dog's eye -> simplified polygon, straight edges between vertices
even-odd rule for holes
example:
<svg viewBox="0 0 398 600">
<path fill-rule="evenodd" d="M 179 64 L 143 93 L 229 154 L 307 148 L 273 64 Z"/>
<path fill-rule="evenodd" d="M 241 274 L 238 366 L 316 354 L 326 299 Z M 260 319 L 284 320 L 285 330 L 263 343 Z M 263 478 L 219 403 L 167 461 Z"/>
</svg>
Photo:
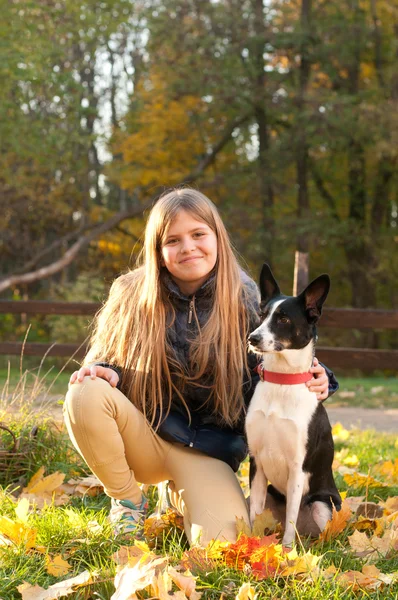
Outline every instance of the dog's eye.
<svg viewBox="0 0 398 600">
<path fill-rule="evenodd" d="M 280 316 L 282 317 L 278 317 L 280 318 L 278 319 L 280 323 L 285 324 L 286 324 L 290 323 L 290 319 L 289 318 L 285 316 Z"/>
</svg>

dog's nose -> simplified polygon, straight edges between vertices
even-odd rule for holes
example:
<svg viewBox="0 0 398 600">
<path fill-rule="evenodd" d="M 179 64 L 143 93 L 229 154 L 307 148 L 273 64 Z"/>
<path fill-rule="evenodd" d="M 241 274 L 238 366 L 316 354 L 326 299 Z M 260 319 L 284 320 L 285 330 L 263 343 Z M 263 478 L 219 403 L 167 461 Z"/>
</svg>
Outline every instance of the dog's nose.
<svg viewBox="0 0 398 600">
<path fill-rule="evenodd" d="M 258 333 L 253 333 L 249 335 L 248 340 L 250 343 L 250 344 L 254 345 L 258 344 L 261 340 L 261 335 Z"/>
</svg>

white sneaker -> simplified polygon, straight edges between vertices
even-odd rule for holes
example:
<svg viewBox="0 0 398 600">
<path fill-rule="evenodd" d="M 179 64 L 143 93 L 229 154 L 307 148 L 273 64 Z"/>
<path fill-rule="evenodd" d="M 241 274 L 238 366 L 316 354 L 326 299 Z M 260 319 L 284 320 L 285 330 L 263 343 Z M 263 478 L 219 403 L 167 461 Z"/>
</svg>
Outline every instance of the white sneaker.
<svg viewBox="0 0 398 600">
<path fill-rule="evenodd" d="M 109 520 L 114 526 L 114 531 L 115 535 L 126 533 L 132 533 L 136 534 L 143 529 L 144 522 L 148 511 L 148 502 L 147 498 L 143 496 L 141 504 L 138 506 L 129 500 L 119 500 L 111 498 L 111 509 L 109 515 Z"/>
</svg>

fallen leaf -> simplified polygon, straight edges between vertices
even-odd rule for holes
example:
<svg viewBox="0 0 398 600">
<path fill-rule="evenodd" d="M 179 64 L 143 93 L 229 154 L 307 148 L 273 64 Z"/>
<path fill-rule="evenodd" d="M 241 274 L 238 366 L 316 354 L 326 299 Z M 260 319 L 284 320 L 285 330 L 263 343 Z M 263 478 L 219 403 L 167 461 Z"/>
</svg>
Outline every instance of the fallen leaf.
<svg viewBox="0 0 398 600">
<path fill-rule="evenodd" d="M 59 582 L 45 589 L 37 585 L 32 585 L 26 582 L 25 582 L 17 587 L 22 596 L 22 600 L 56 600 L 64 596 L 72 594 L 78 589 L 86 586 L 92 583 L 97 574 L 86 571 L 84 572 L 73 578 Z"/>
<path fill-rule="evenodd" d="M 28 494 L 31 490 L 31 488 L 35 486 L 37 482 L 41 480 L 44 476 L 45 468 L 44 466 L 41 466 L 38 470 L 32 477 L 28 483 L 25 489 L 25 490 Z"/>
<path fill-rule="evenodd" d="M 346 500 L 343 500 L 342 505 L 340 511 L 336 511 L 335 507 L 333 507 L 332 515 L 332 519 L 328 521 L 326 525 L 324 530 L 320 534 L 319 539 L 324 542 L 329 541 L 334 538 L 342 532 L 347 526 L 348 522 L 352 515 L 351 510 Z"/>
<path fill-rule="evenodd" d="M 32 479 L 29 483 L 27 487 L 23 489 L 23 492 L 40 496 L 47 492 L 47 494 L 51 493 L 63 483 L 66 474 L 60 472 L 56 472 L 51 474 L 36 481 L 32 485 Z"/>
<path fill-rule="evenodd" d="M 322 557 L 314 555 L 310 552 L 308 552 L 303 555 L 298 556 L 292 560 L 288 560 L 285 567 L 277 574 L 282 576 L 295 575 L 304 575 L 302 574 L 310 575 L 312 579 L 319 575 L 319 569 L 318 564 Z"/>
<path fill-rule="evenodd" d="M 366 533 L 355 530 L 351 536 L 348 536 L 348 540 L 351 548 L 357 557 L 364 557 L 375 551 L 374 550 L 371 545 L 368 537 Z"/>
<path fill-rule="evenodd" d="M 16 522 L 5 516 L 0 516 L 0 533 L 16 544 L 24 544 L 27 549 L 32 548 L 35 546 L 37 530 L 28 526 L 21 522 Z"/>
<path fill-rule="evenodd" d="M 29 500 L 26 498 L 20 498 L 15 509 L 15 513 L 18 520 L 19 521 L 24 523 L 27 524 L 28 516 L 29 512 L 30 504 Z"/>
<path fill-rule="evenodd" d="M 153 576 L 150 586 L 151 586 L 151 595 L 156 598 L 160 600 L 170 600 L 171 598 L 175 599 L 175 596 L 170 594 L 172 587 L 172 581 L 166 570 L 158 573 Z M 183 594 L 183 600 L 187 600 L 185 594 Z"/>
<path fill-rule="evenodd" d="M 195 574 L 200 574 L 213 571 L 217 568 L 218 561 L 224 560 L 224 554 L 221 546 L 227 546 L 228 542 L 221 542 L 217 541 L 215 542 L 210 542 L 206 548 L 195 546 L 184 552 L 181 558 L 180 563 L 181 567 L 191 571 Z"/>
<path fill-rule="evenodd" d="M 165 514 L 160 514 L 154 513 L 144 521 L 144 534 L 146 538 L 154 538 L 158 537 L 173 527 L 184 530 L 183 519 L 175 510 L 167 509 Z"/>
<path fill-rule="evenodd" d="M 48 506 L 53 504 L 56 506 L 61 506 L 69 502 L 70 498 L 65 494 L 60 495 L 56 495 L 52 493 L 47 493 L 45 492 L 39 495 L 31 493 L 23 493 L 18 497 L 21 499 L 27 499 L 30 503 L 33 506 L 40 509 L 44 508 L 44 506 Z"/>
<path fill-rule="evenodd" d="M 398 459 L 395 459 L 394 463 L 391 461 L 387 461 L 375 467 L 375 471 L 379 474 L 384 478 L 387 479 L 390 484 L 398 484 Z"/>
<path fill-rule="evenodd" d="M 70 564 L 61 557 L 60 553 L 52 558 L 48 555 L 45 560 L 46 568 L 47 572 L 51 575 L 53 575 L 57 577 L 61 577 L 67 574 L 72 568 Z"/>
<path fill-rule="evenodd" d="M 332 435 L 335 442 L 341 442 L 345 441 L 349 438 L 350 434 L 350 432 L 346 429 L 343 426 L 339 421 L 338 423 L 337 423 L 333 426 L 332 431 Z M 342 391 L 341 393 L 340 391 L 340 397 L 341 395 Z"/>
<path fill-rule="evenodd" d="M 253 525 L 252 531 L 252 535 L 261 537 L 270 532 L 275 532 L 279 523 L 274 517 L 270 509 L 265 509 L 260 515 L 256 515 Z"/>
<path fill-rule="evenodd" d="M 388 487 L 388 484 L 382 482 L 375 479 L 369 475 L 365 475 L 360 473 L 355 473 L 351 474 L 344 474 L 344 480 L 350 487 L 359 488 L 367 488 Z"/>
<path fill-rule="evenodd" d="M 385 502 L 381 503 L 388 515 L 398 511 L 398 496 L 393 496 L 395 497 L 389 497 Z"/>
<path fill-rule="evenodd" d="M 145 542 L 139 542 L 143 545 L 138 545 L 138 540 L 135 540 L 134 546 L 123 546 L 118 549 L 112 556 L 113 560 L 119 565 L 123 566 L 126 565 L 133 566 L 145 555 L 149 555 L 156 559 L 156 555 L 152 553 L 150 549 Z"/>
<path fill-rule="evenodd" d="M 171 566 L 167 567 L 167 571 L 172 580 L 177 586 L 190 600 L 199 600 L 202 594 L 196 591 L 196 579 L 189 571 L 183 574 L 179 573 L 176 569 Z"/>
<path fill-rule="evenodd" d="M 238 536 L 241 532 L 249 537 L 260 537 L 264 536 L 266 532 L 275 532 L 279 524 L 279 523 L 274 517 L 270 509 L 265 509 L 262 513 L 255 516 L 254 522 L 252 527 L 247 523 L 245 519 L 241 518 L 236 518 L 236 525 Z"/>
<path fill-rule="evenodd" d="M 153 560 L 151 556 L 143 555 L 137 563 L 132 568 L 128 565 L 124 566 L 116 575 L 114 582 L 116 592 L 112 595 L 111 600 L 136 600 L 136 592 L 144 589 L 151 585 L 160 570 L 160 567 L 166 565 L 167 558 L 161 556 Z"/>
<path fill-rule="evenodd" d="M 256 600 L 257 596 L 254 589 L 249 582 L 245 582 L 247 583 L 242 584 L 238 591 L 238 592 L 235 597 L 235 600 Z"/>
</svg>

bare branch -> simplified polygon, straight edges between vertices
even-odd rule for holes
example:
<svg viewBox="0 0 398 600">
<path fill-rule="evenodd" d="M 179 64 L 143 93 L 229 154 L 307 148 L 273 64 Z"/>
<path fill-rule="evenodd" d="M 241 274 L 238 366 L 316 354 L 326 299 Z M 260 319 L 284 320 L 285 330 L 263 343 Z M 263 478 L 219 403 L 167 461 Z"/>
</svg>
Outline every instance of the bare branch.
<svg viewBox="0 0 398 600">
<path fill-rule="evenodd" d="M 95 224 L 90 224 L 77 230 L 69 233 L 54 241 L 47 247 L 42 250 L 34 256 L 31 260 L 26 263 L 21 267 L 14 272 L 14 275 L 25 273 L 36 266 L 39 261 L 52 252 L 66 243 L 70 241 L 74 238 L 88 230 L 95 228 Z"/>
<path fill-rule="evenodd" d="M 96 226 L 88 225 L 85 229 L 91 228 L 91 233 L 81 236 L 77 240 L 65 253 L 61 258 L 46 266 L 33 271 L 21 274 L 15 273 L 0 280 L 0 293 L 5 290 L 14 285 L 23 284 L 28 284 L 38 280 L 46 278 L 59 272 L 72 262 L 84 248 L 86 248 L 94 239 L 118 226 L 122 221 L 136 217 L 140 215 L 147 209 L 151 207 L 158 196 L 157 194 L 147 202 L 139 207 L 135 206 L 129 209 L 120 211 L 100 225 Z M 217 155 L 224 147 L 230 139 L 234 130 L 249 118 L 251 114 L 247 114 L 231 123 L 226 129 L 225 133 L 209 154 L 204 157 L 193 171 L 188 176 L 183 179 L 184 182 L 192 182 L 199 178 L 206 168 L 213 163 Z M 58 243 L 54 242 L 52 249 L 62 244 L 69 235 L 61 239 Z M 41 252 L 41 256 L 48 254 L 49 250 Z M 73 237 L 71 233 L 69 237 Z"/>
<path fill-rule="evenodd" d="M 75 259 L 81 250 L 88 246 L 93 240 L 112 229 L 122 221 L 138 216 L 145 210 L 151 206 L 153 200 L 139 207 L 119 212 L 102 224 L 92 229 L 91 233 L 80 237 L 65 253 L 63 257 L 47 266 L 41 268 L 24 274 L 15 274 L 0 280 L 0 292 L 5 290 L 14 285 L 21 284 L 28 284 L 41 279 L 46 278 L 62 270 Z"/>
<path fill-rule="evenodd" d="M 183 179 L 183 181 L 188 183 L 196 180 L 204 171 L 204 170 L 214 162 L 217 155 L 225 146 L 230 140 L 235 129 L 241 125 L 250 118 L 251 114 L 250 112 L 228 125 L 222 137 L 209 153 L 199 162 L 197 166 L 188 176 Z"/>
</svg>

